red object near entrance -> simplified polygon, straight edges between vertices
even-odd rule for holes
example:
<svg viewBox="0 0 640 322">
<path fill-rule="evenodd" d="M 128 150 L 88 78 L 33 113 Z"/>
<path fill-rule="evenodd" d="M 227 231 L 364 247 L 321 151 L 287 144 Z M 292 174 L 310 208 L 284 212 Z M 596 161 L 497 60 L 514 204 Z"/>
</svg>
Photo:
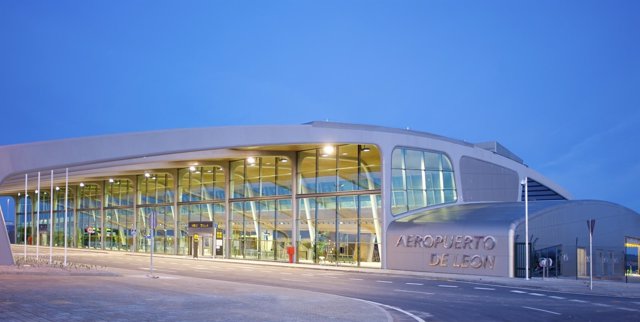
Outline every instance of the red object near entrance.
<svg viewBox="0 0 640 322">
<path fill-rule="evenodd" d="M 295 252 L 295 250 L 293 246 L 288 246 L 287 248 L 287 252 L 289 256 L 289 263 L 293 263 L 293 256 Z"/>
</svg>

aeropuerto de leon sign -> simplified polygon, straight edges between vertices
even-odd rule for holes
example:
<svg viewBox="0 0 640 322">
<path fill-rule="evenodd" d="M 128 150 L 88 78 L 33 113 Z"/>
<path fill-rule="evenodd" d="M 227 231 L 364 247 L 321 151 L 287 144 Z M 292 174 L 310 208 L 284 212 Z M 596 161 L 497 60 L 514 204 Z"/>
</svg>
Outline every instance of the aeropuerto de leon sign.
<svg viewBox="0 0 640 322">
<path fill-rule="evenodd" d="M 434 266 L 458 268 L 485 269 L 494 269 L 496 256 L 486 253 L 494 251 L 496 244 L 496 238 L 490 235 L 481 236 L 461 235 L 428 235 L 401 235 L 396 242 L 396 247 L 419 248 L 424 248 L 430 251 L 428 265 Z"/>
</svg>

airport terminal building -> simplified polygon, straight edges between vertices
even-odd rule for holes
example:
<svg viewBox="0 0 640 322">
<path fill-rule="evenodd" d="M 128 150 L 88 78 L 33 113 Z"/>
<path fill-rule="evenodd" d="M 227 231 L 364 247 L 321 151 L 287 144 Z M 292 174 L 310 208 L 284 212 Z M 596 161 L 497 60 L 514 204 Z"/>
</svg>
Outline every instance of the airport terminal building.
<svg viewBox="0 0 640 322">
<path fill-rule="evenodd" d="M 621 206 L 604 201 L 574 200 L 567 191 L 524 164 L 522 160 L 497 142 L 474 144 L 427 133 L 373 126 L 313 121 L 303 125 L 221 127 L 150 132 L 49 141 L 0 147 L 0 195 L 15 199 L 15 243 L 47 246 L 85 248 L 133 252 L 153 252 L 189 256 L 208 256 L 241 260 L 278 261 L 301 263 L 374 267 L 404 270 L 517 277 L 525 275 L 525 210 L 529 217 L 530 272 L 534 277 L 539 271 L 538 259 L 552 258 L 550 274 L 560 276 L 588 276 L 589 232 L 586 221 L 596 220 L 593 241 L 593 275 L 605 278 L 620 278 L 638 272 L 638 250 L 640 246 L 640 214 Z M 5 227 L 0 227 L 0 253 L 9 251 Z"/>
</svg>

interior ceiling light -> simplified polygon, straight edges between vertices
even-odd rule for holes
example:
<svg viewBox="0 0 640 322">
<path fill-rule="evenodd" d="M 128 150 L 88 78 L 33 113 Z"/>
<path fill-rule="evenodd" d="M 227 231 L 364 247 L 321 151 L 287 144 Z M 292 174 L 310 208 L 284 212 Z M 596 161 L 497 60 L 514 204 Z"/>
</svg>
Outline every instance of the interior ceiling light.
<svg viewBox="0 0 640 322">
<path fill-rule="evenodd" d="M 109 178 L 109 183 L 114 183 L 114 179 L 113 178 Z"/>
<path fill-rule="evenodd" d="M 255 157 L 248 157 L 247 160 L 248 163 L 251 164 L 255 164 L 256 162 L 256 161 Z"/>
<path fill-rule="evenodd" d="M 84 187 L 85 185 L 85 184 L 81 182 L 79 185 L 80 187 Z"/>
<path fill-rule="evenodd" d="M 194 166 L 190 166 L 189 169 L 191 171 L 195 171 L 196 169 L 196 167 Z"/>
<path fill-rule="evenodd" d="M 39 194 L 39 190 L 35 190 L 35 193 L 38 194 Z"/>
<path fill-rule="evenodd" d="M 361 150 L 361 151 L 365 152 L 369 152 L 370 150 L 370 148 L 365 146 L 363 146 Z"/>
<path fill-rule="evenodd" d="M 149 172 L 145 172 L 144 175 L 147 179 L 148 178 L 152 176 L 151 175 Z"/>
<path fill-rule="evenodd" d="M 56 191 L 59 191 L 60 189 L 59 185 L 58 187 L 57 185 L 55 188 Z"/>
<path fill-rule="evenodd" d="M 283 163 L 287 163 L 288 161 L 288 159 L 286 158 L 282 158 L 279 160 Z"/>
</svg>

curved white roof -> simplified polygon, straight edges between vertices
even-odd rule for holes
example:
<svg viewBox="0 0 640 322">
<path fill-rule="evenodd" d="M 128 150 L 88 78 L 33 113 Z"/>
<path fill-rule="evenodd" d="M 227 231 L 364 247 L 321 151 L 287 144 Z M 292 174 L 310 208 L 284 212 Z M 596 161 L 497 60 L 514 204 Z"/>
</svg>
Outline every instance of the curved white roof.
<svg viewBox="0 0 640 322">
<path fill-rule="evenodd" d="M 191 163 L 205 160 L 242 158 L 249 155 L 276 152 L 288 156 L 295 151 L 330 143 L 345 143 L 374 144 L 379 147 L 383 156 L 383 165 L 389 162 L 393 148 L 400 146 L 443 151 L 457 164 L 460 157 L 464 155 L 487 161 L 517 171 L 520 177 L 532 177 L 566 197 L 571 196 L 564 189 L 517 161 L 517 157 L 459 140 L 423 132 L 375 126 L 327 122 L 313 122 L 299 125 L 241 126 L 181 129 L 78 138 L 4 146 L 0 147 L 0 192 L 20 191 L 24 185 L 24 174 L 42 171 L 45 176 L 53 169 L 57 178 L 68 167 L 70 175 L 74 180 L 111 175 L 125 174 L 146 169 L 173 168 L 187 166 Z"/>
</svg>

